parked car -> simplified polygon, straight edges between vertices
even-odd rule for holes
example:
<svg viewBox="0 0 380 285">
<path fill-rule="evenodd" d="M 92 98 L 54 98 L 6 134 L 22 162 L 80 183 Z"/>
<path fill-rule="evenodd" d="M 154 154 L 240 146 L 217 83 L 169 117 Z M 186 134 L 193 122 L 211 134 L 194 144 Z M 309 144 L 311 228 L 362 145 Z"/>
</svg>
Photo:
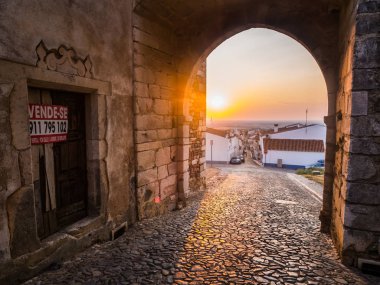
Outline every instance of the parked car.
<svg viewBox="0 0 380 285">
<path fill-rule="evenodd" d="M 240 158 L 236 157 L 232 157 L 230 160 L 230 164 L 241 164 L 241 162 Z"/>
<path fill-rule="evenodd" d="M 318 160 L 317 162 L 309 165 L 305 166 L 305 168 L 324 168 L 324 160 Z"/>
<path fill-rule="evenodd" d="M 239 159 L 242 160 L 240 161 L 244 163 L 245 162 L 245 158 L 243 154 L 239 156 Z"/>
</svg>

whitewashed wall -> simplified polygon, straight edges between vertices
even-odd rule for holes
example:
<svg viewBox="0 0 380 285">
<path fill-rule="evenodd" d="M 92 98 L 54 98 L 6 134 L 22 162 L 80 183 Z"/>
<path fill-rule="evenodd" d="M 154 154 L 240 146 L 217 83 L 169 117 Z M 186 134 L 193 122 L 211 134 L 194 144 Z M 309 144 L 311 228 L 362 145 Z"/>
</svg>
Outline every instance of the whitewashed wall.
<svg viewBox="0 0 380 285">
<path fill-rule="evenodd" d="M 282 159 L 282 164 L 291 165 L 300 165 L 304 166 L 315 163 L 319 160 L 324 159 L 324 152 L 306 152 L 284 151 L 277 151 L 269 150 L 267 154 L 263 156 L 263 162 L 266 163 L 277 164 L 277 159 Z"/>
<path fill-rule="evenodd" d="M 325 146 L 326 144 L 326 126 L 324 125 L 316 125 L 312 126 L 309 126 L 306 131 L 306 128 L 302 128 L 290 131 L 277 133 L 269 135 L 269 138 L 276 139 L 300 139 L 319 140 L 323 140 Z M 262 150 L 264 153 L 263 140 L 266 136 L 260 136 L 260 146 Z"/>
<path fill-rule="evenodd" d="M 230 160 L 230 152 L 229 145 L 230 147 L 229 139 L 223 138 L 223 137 L 208 133 L 206 133 L 206 161 L 211 161 L 211 148 L 210 141 L 213 140 L 212 153 L 212 159 L 213 161 L 226 162 Z"/>
<path fill-rule="evenodd" d="M 306 128 L 303 128 L 285 132 L 272 134 L 271 133 L 270 138 L 275 139 L 308 139 L 313 140 L 311 139 L 323 140 L 325 145 L 326 139 L 326 126 L 322 125 L 313 125 L 315 126 L 310 126 Z"/>
</svg>

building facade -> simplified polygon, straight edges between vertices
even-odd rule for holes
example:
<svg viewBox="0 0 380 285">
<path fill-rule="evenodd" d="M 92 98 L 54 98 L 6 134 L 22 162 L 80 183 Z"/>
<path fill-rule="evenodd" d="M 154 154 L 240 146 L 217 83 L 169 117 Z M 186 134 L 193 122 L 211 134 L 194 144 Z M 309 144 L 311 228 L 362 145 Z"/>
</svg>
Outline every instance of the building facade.
<svg viewBox="0 0 380 285">
<path fill-rule="evenodd" d="M 208 128 L 206 132 L 206 161 L 210 163 L 228 163 L 233 156 L 237 156 L 243 153 L 242 146 L 241 142 L 237 136 L 233 135 L 231 136 L 228 134 L 229 132 L 212 129 Z"/>
<path fill-rule="evenodd" d="M 302 169 L 312 164 L 317 163 L 318 160 L 324 160 L 325 156 L 324 150 L 325 150 L 324 144 L 322 140 L 314 140 L 292 139 L 277 139 L 265 138 L 264 141 L 263 162 L 264 166 L 276 167 L 292 169 Z"/>
<path fill-rule="evenodd" d="M 305 168 L 305 166 L 315 163 L 319 160 L 324 160 L 325 156 L 326 126 L 315 124 L 307 125 L 297 124 L 279 128 L 277 124 L 272 130 L 266 130 L 262 131 L 259 137 L 259 142 L 261 153 L 261 161 L 265 166 L 280 167 L 294 169 Z"/>
</svg>

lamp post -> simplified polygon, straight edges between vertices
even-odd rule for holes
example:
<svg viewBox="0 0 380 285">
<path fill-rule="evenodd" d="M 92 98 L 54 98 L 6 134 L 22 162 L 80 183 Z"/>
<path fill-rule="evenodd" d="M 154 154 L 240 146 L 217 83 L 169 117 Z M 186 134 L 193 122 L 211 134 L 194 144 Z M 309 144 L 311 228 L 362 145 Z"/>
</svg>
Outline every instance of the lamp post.
<svg viewBox="0 0 380 285">
<path fill-rule="evenodd" d="M 213 147 L 213 140 L 210 140 L 211 152 L 211 169 L 213 166 L 213 151 L 212 153 Z"/>
</svg>

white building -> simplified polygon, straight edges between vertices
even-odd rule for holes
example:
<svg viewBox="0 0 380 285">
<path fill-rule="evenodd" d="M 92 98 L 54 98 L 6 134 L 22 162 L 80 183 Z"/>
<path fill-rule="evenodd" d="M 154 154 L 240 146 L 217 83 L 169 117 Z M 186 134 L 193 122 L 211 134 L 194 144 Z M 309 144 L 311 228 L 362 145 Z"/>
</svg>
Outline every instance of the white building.
<svg viewBox="0 0 380 285">
<path fill-rule="evenodd" d="M 308 165 L 315 163 L 319 160 L 324 159 L 325 144 L 326 136 L 326 127 L 323 125 L 312 124 L 307 126 L 301 125 L 295 125 L 279 128 L 275 125 L 274 129 L 266 132 L 263 132 L 260 137 L 260 146 L 262 153 L 262 161 L 265 166 L 273 166 L 296 169 L 299 168 L 303 168 Z"/>
<path fill-rule="evenodd" d="M 232 157 L 242 153 L 242 148 L 238 138 L 236 136 L 230 137 L 228 136 L 228 132 L 221 130 L 207 128 L 206 135 L 206 162 L 223 163 L 228 163 Z"/>
<path fill-rule="evenodd" d="M 294 169 L 304 168 L 306 166 L 315 163 L 319 160 L 324 159 L 324 152 L 325 148 L 322 140 L 313 140 L 291 139 L 278 139 L 264 138 L 264 153 L 263 160 L 264 166 L 271 166 Z"/>
</svg>

